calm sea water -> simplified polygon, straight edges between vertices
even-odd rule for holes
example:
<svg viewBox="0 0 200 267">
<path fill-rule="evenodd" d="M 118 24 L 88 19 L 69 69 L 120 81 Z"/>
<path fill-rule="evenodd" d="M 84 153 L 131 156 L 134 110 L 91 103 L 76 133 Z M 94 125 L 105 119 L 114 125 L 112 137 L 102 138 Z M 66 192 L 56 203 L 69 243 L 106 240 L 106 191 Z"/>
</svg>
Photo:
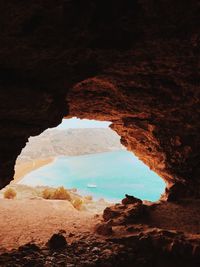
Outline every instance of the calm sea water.
<svg viewBox="0 0 200 267">
<path fill-rule="evenodd" d="M 92 195 L 95 199 L 102 198 L 112 201 L 118 201 L 123 198 L 126 193 L 144 199 L 154 201 L 159 199 L 160 195 L 164 192 L 165 184 L 161 178 L 135 157 L 132 153 L 125 151 L 117 151 L 113 152 L 109 152 L 103 153 L 69 157 L 57 157 L 54 162 L 38 169 L 30 173 L 23 178 L 19 183 L 33 186 L 42 185 L 46 185 L 54 187 L 61 186 L 68 188 L 77 188 L 80 193 L 84 195 Z M 89 188 L 88 184 L 94 184 L 97 188 Z"/>
</svg>

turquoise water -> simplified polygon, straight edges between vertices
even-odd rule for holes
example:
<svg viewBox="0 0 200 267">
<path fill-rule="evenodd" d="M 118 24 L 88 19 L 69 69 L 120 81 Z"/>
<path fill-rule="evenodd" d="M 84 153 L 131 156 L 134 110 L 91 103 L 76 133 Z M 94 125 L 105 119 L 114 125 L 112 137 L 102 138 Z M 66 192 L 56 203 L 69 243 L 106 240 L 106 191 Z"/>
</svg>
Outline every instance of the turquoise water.
<svg viewBox="0 0 200 267">
<path fill-rule="evenodd" d="M 165 184 L 161 178 L 135 157 L 131 152 L 123 151 L 119 151 L 102 153 L 79 156 L 67 157 L 57 157 L 54 162 L 38 169 L 30 173 L 23 178 L 19 183 L 33 186 L 42 185 L 56 187 L 62 185 L 67 188 L 77 188 L 80 193 L 84 195 L 92 195 L 95 199 L 102 198 L 113 201 L 118 201 L 123 198 L 126 193 L 142 199 L 153 201 L 158 200 L 161 194 L 164 192 Z M 95 184 L 97 188 L 90 188 L 86 186 L 89 184 Z"/>
</svg>

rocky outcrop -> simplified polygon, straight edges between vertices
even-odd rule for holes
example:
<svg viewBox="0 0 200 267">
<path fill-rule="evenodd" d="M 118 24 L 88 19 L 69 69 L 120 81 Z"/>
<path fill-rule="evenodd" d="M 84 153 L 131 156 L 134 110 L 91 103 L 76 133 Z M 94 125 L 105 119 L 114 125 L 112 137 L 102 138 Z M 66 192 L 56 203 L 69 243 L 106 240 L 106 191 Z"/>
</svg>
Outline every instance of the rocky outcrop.
<svg viewBox="0 0 200 267">
<path fill-rule="evenodd" d="M 199 198 L 200 187 L 199 154 L 200 145 L 199 132 L 200 128 L 199 117 L 199 102 L 200 98 L 199 81 L 199 46 L 200 40 L 199 23 L 199 1 L 147 0 L 124 1 L 118 0 L 101 1 L 97 0 L 78 1 L 74 0 L 42 1 L 11 1 L 1 1 L 1 14 L 0 23 L 1 27 L 0 46 L 0 125 L 1 129 L 0 138 L 0 188 L 4 187 L 13 178 L 15 161 L 25 144 L 29 136 L 39 135 L 44 129 L 58 125 L 63 117 L 77 116 L 81 118 L 108 120 L 112 122 L 112 127 L 121 137 L 121 142 L 168 182 L 167 194 L 171 200 L 179 199 L 185 197 Z"/>
<path fill-rule="evenodd" d="M 165 266 L 176 266 L 195 267 L 199 266 L 200 262 L 199 252 L 200 244 L 194 240 L 193 241 L 189 240 L 182 235 L 171 231 L 165 231 L 157 229 L 151 229 L 151 230 L 139 235 L 132 235 L 128 237 L 108 238 L 103 240 L 96 236 L 85 236 L 83 240 L 79 240 L 75 241 L 62 250 L 52 250 L 45 247 L 40 248 L 33 244 L 27 244 L 9 253 L 0 254 L 0 263 L 2 267 L 14 266 L 18 267 L 35 266 L 51 266 L 58 267 L 62 266 L 79 267 L 108 267 L 118 267 L 125 266 L 130 267 L 134 266 L 143 267 L 152 266 L 156 267 Z"/>
<path fill-rule="evenodd" d="M 122 200 L 122 204 L 116 204 L 105 209 L 103 215 L 102 222 L 96 225 L 95 232 L 108 240 L 118 244 L 127 246 L 126 257 L 125 266 L 129 266 L 129 253 L 131 250 L 134 255 L 131 262 L 139 266 L 151 266 L 151 261 L 153 266 L 165 266 L 165 264 L 172 266 L 198 266 L 200 259 L 199 247 L 200 243 L 199 234 L 200 227 L 199 220 L 199 204 L 193 200 L 193 203 L 188 203 L 188 201 L 183 201 L 176 204 L 168 202 L 152 203 L 143 204 L 141 200 L 128 196 Z"/>
<path fill-rule="evenodd" d="M 156 228 L 168 230 L 172 230 L 181 233 L 185 233 L 195 237 L 199 240 L 200 226 L 200 216 L 199 211 L 200 201 L 194 199 L 189 201 L 188 199 L 177 202 L 179 203 L 174 203 L 162 201 L 155 203 L 140 200 L 135 198 L 137 201 L 131 203 L 127 203 L 127 198 L 123 199 L 121 204 L 119 203 L 108 207 L 104 210 L 102 218 L 102 222 L 97 225 L 96 230 L 98 233 L 107 235 L 109 233 L 100 230 L 110 228 L 115 235 L 119 227 L 122 227 L 123 231 L 128 232 L 140 232 L 142 227 L 142 231 L 146 230 L 150 228 Z"/>
</svg>

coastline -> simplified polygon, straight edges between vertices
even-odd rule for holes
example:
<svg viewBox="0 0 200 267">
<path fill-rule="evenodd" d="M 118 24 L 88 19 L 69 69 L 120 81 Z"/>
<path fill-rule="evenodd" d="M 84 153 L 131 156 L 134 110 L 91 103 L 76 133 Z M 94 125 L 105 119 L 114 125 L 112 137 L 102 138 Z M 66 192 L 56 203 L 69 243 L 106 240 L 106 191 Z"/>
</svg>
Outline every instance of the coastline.
<svg viewBox="0 0 200 267">
<path fill-rule="evenodd" d="M 12 183 L 17 183 L 24 178 L 24 176 L 33 171 L 51 163 L 54 161 L 54 158 L 40 158 L 42 159 L 38 159 L 30 161 L 20 163 L 15 166 L 15 170 L 14 181 L 13 179 Z"/>
<path fill-rule="evenodd" d="M 62 157 L 71 157 L 69 158 L 80 156 L 86 156 L 84 155 L 92 156 L 95 154 L 97 154 L 113 152 L 112 150 L 110 151 L 97 152 L 75 155 L 63 155 L 54 157 L 44 158 L 40 158 L 29 161 L 22 161 L 16 162 L 15 168 L 15 172 L 14 179 L 10 182 L 13 183 L 17 183 L 23 179 L 24 177 L 25 176 L 31 172 L 40 168 L 51 163 L 57 159 L 55 158 Z M 121 151 L 121 149 L 117 150 L 115 151 Z M 124 150 L 123 148 L 122 150 Z"/>
</svg>

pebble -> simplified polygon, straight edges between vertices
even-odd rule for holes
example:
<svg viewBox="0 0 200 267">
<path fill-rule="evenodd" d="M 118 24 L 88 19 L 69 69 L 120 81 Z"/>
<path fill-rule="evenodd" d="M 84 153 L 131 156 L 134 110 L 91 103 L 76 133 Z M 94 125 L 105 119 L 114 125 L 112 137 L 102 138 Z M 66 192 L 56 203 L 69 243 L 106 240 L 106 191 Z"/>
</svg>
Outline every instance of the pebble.
<svg viewBox="0 0 200 267">
<path fill-rule="evenodd" d="M 101 248 L 95 247 L 91 250 L 93 253 L 97 253 L 98 251 L 98 254 L 101 250 L 99 249 Z"/>
</svg>

